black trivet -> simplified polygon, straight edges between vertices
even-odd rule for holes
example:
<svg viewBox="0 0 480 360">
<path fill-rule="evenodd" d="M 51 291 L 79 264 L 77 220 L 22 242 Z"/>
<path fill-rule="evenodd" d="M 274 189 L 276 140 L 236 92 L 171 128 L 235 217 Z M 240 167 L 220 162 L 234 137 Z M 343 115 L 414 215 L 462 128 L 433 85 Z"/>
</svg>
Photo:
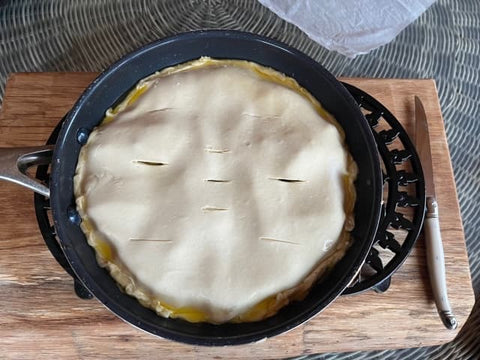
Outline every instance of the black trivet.
<svg viewBox="0 0 480 360">
<path fill-rule="evenodd" d="M 421 164 L 415 149 L 403 127 L 387 108 L 365 92 L 351 85 L 343 83 L 359 105 L 367 120 L 372 130 L 381 160 L 384 186 L 382 210 L 382 214 L 374 243 L 357 277 L 342 294 L 349 294 L 358 293 L 371 288 L 378 292 L 385 292 L 390 285 L 392 275 L 406 259 L 414 245 L 423 224 L 425 204 L 425 186 Z"/>
<path fill-rule="evenodd" d="M 56 260 L 74 280 L 74 286 L 75 292 L 81 299 L 91 299 L 93 296 L 78 279 L 68 262 L 63 252 L 57 239 L 56 234 L 51 215 L 50 200 L 42 195 L 35 193 L 34 196 L 34 201 L 35 211 L 40 230 L 47 246 Z M 38 165 L 36 173 L 36 178 L 42 181 L 48 186 L 50 177 L 50 165 Z M 46 144 L 51 145 L 55 144 L 62 125 L 66 116 L 65 116 L 55 128 L 48 139 Z"/>
<path fill-rule="evenodd" d="M 421 229 L 423 222 L 425 202 L 424 181 L 419 159 L 413 146 L 406 132 L 397 120 L 383 105 L 361 90 L 348 84 L 343 84 L 354 98 L 360 107 L 371 127 L 382 163 L 384 190 L 382 209 L 382 215 L 376 236 L 375 242 L 368 255 L 366 261 L 356 278 L 343 294 L 352 294 L 361 292 L 371 288 L 378 292 L 383 292 L 388 289 L 392 275 L 404 261 L 413 247 Z M 74 289 L 79 298 L 88 299 L 93 297 L 77 278 L 67 261 L 58 242 L 51 217 L 51 210 L 49 200 L 41 195 L 35 193 L 34 202 L 37 219 L 42 235 L 49 249 L 56 260 L 74 279 Z M 50 166 L 42 165 L 37 167 L 36 178 L 48 184 Z M 55 144 L 64 118 L 56 127 L 48 139 L 47 144 Z"/>
</svg>

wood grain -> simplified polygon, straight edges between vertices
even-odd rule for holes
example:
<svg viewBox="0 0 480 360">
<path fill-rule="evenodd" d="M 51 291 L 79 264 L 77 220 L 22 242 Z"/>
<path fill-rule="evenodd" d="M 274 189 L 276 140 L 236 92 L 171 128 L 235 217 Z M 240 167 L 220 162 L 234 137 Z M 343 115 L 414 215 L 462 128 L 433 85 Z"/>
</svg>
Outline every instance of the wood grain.
<svg viewBox="0 0 480 360">
<path fill-rule="evenodd" d="M 0 339 L 1 357 L 8 359 L 26 358 L 47 359 L 58 357 L 65 359 L 90 358 L 199 358 L 208 357 L 231 358 L 274 358 L 324 352 L 415 347 L 445 343 L 453 339 L 458 331 L 449 331 L 444 328 L 437 315 L 428 280 L 423 239 L 421 238 L 405 263 L 393 277 L 390 289 L 384 294 L 369 292 L 358 295 L 341 297 L 327 309 L 305 324 L 285 334 L 255 344 L 231 347 L 209 348 L 179 344 L 152 336 L 134 328 L 114 316 L 95 300 L 80 300 L 73 292 L 71 279 L 55 261 L 43 243 L 35 218 L 32 193 L 17 186 L 2 182 L 0 186 L 0 316 Z M 446 262 L 448 287 L 451 303 L 461 327 L 465 322 L 473 306 L 474 299 L 464 238 L 451 164 L 434 80 L 342 79 L 366 91 L 386 105 L 411 134 L 413 127 L 413 94 L 421 95 L 429 119 L 434 168 Z M 96 73 L 29 73 L 12 75 L 7 83 L 3 109 L 0 119 L 0 146 L 30 146 L 43 144 L 56 124 L 71 107 L 82 91 L 95 77 Z"/>
</svg>

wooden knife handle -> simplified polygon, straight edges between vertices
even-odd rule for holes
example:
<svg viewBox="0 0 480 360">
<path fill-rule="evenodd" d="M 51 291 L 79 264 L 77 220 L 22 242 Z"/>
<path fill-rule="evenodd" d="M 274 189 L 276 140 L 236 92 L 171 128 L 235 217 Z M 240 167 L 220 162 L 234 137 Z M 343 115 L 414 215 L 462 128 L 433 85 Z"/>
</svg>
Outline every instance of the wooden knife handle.
<svg viewBox="0 0 480 360">
<path fill-rule="evenodd" d="M 438 311 L 442 321 L 447 328 L 451 330 L 455 329 L 458 324 L 452 312 L 447 293 L 446 278 L 446 274 L 443 248 L 440 230 L 438 212 L 438 205 L 434 197 L 427 197 L 427 210 L 424 228 L 425 230 L 425 237 L 427 260 L 431 286 Z"/>
</svg>

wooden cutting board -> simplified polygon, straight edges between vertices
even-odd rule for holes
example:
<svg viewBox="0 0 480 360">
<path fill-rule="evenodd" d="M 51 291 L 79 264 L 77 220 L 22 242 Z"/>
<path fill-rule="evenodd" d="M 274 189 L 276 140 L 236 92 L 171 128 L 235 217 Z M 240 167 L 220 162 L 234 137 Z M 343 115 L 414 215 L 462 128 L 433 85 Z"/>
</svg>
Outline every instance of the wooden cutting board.
<svg viewBox="0 0 480 360">
<path fill-rule="evenodd" d="M 382 295 L 371 291 L 358 295 L 341 297 L 323 312 L 303 325 L 287 333 L 255 344 L 230 347 L 209 348 L 179 344 L 149 335 L 121 321 L 95 300 L 81 300 L 73 293 L 72 280 L 55 261 L 45 246 L 36 222 L 33 205 L 33 195 L 30 191 L 5 182 L 0 183 L 0 344 L 1 358 L 12 359 L 23 358 L 48 359 L 59 357 L 63 359 L 78 358 L 191 358 L 217 357 L 224 358 L 281 358 L 314 353 L 415 347 L 439 344 L 451 341 L 469 316 L 474 300 L 464 236 L 453 175 L 436 88 L 434 80 L 342 79 L 369 93 L 389 108 L 411 135 L 413 126 L 413 94 L 420 95 L 424 103 L 430 127 L 431 142 L 447 273 L 448 289 L 452 306 L 460 325 L 456 331 L 449 331 L 444 328 L 437 314 L 428 279 L 423 238 L 421 238 L 405 263 L 393 277 L 390 289 Z M 11 75 L 7 83 L 0 123 L 0 146 L 30 146 L 44 144 L 52 129 L 72 105 L 82 91 L 95 77 L 96 73 L 23 73 Z"/>
</svg>

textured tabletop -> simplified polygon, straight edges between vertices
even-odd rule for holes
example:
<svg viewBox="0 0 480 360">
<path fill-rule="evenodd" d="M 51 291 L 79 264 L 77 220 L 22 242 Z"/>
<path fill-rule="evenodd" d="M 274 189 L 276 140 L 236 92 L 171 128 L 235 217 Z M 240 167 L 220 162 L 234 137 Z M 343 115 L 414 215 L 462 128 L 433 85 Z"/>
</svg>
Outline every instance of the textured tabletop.
<svg viewBox="0 0 480 360">
<path fill-rule="evenodd" d="M 306 53 L 338 76 L 390 78 L 434 78 L 437 83 L 456 180 L 466 237 L 474 289 L 478 295 L 480 288 L 480 247 L 476 236 L 480 228 L 477 207 L 480 197 L 480 160 L 477 151 L 480 139 L 480 123 L 475 119 L 480 110 L 479 71 L 478 61 L 480 54 L 480 3 L 473 0 L 439 0 L 391 43 L 368 54 L 352 59 L 327 51 L 312 41 L 294 26 L 282 20 L 254 0 L 216 1 L 175 0 L 113 1 L 89 0 L 39 1 L 0 1 L 0 99 L 9 73 L 29 71 L 99 71 L 126 53 L 145 43 L 183 31 L 212 28 L 244 30 L 268 36 L 287 43 Z M 478 301 L 468 322 L 453 342 L 439 347 L 336 354 L 309 355 L 320 359 L 480 359 L 480 344 L 476 336 L 480 331 L 480 305 Z"/>
</svg>

